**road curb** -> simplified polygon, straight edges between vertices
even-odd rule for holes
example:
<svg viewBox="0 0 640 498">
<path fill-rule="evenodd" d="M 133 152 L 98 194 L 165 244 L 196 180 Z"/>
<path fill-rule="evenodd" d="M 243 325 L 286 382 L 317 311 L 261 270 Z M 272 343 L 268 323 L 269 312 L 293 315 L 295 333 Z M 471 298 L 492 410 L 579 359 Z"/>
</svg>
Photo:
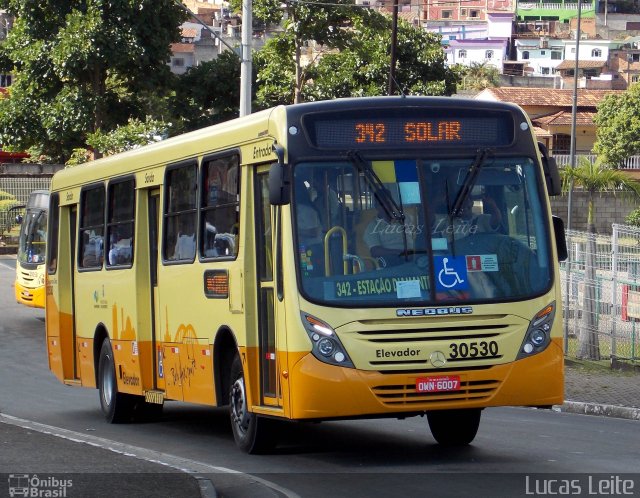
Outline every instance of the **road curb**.
<svg viewBox="0 0 640 498">
<path fill-rule="evenodd" d="M 561 411 L 569 413 L 578 413 L 588 415 L 592 415 L 619 418 L 634 420 L 640 420 L 640 408 L 636 408 L 585 402 L 566 401 L 563 405 L 559 406 Z"/>
</svg>

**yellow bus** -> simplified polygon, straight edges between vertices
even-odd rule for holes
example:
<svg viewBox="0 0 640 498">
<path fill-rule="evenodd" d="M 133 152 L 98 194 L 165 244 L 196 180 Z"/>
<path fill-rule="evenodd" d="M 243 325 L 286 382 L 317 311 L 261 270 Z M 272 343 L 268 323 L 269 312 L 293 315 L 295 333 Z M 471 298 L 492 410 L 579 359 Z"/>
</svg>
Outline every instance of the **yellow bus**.
<svg viewBox="0 0 640 498">
<path fill-rule="evenodd" d="M 515 105 L 449 98 L 387 97 L 337 100 L 278 107 L 56 173 L 52 181 L 47 262 L 47 341 L 50 368 L 64 384 L 97 388 L 103 412 L 109 422 L 129 421 L 160 410 L 165 401 L 175 400 L 229 408 L 234 440 L 247 453 L 267 451 L 276 443 L 280 422 L 426 415 L 433 437 L 443 445 L 467 444 L 475 438 L 483 408 L 506 405 L 548 407 L 563 402 L 563 359 L 558 262 L 565 254 L 563 223 L 552 217 L 547 195 L 559 193 L 559 176 L 553 160 L 537 145 L 527 116 Z"/>
<path fill-rule="evenodd" d="M 18 243 L 16 263 L 15 296 L 18 303 L 33 307 L 44 308 L 45 304 L 45 268 L 47 219 L 49 200 L 49 193 L 45 190 L 34 190 L 30 195 L 22 217 Z"/>
</svg>

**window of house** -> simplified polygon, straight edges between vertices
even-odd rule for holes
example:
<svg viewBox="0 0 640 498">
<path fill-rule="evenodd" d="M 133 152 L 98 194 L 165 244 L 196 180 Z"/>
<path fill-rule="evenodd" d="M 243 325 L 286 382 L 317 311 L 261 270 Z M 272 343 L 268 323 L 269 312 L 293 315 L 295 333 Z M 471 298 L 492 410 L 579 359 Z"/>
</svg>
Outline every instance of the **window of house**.
<svg viewBox="0 0 640 498">
<path fill-rule="evenodd" d="M 543 50 L 539 53 L 543 56 L 546 55 L 546 51 L 544 50 Z"/>
<path fill-rule="evenodd" d="M 195 256 L 196 248 L 197 187 L 197 164 L 195 160 L 167 168 L 165 180 L 165 188 L 163 244 L 163 257 L 164 261 L 187 262 L 192 262 Z"/>
<path fill-rule="evenodd" d="M 466 17 L 467 15 L 467 9 L 465 8 L 461 8 L 460 13 L 461 17 Z"/>
<path fill-rule="evenodd" d="M 553 154 L 567 154 L 570 152 L 571 136 L 567 134 L 554 134 L 553 137 Z"/>
<path fill-rule="evenodd" d="M 443 10 L 441 14 L 441 18 L 444 19 L 451 19 L 452 17 L 452 11 L 450 10 Z"/>
<path fill-rule="evenodd" d="M 636 82 L 640 81 L 640 75 L 632 75 L 631 78 L 631 82 L 634 83 L 638 83 Z"/>
<path fill-rule="evenodd" d="M 545 75 L 549 75 L 550 73 L 550 68 L 546 67 L 542 67 L 540 68 L 541 74 Z"/>
<path fill-rule="evenodd" d="M 79 243 L 78 257 L 79 255 L 78 267 L 82 269 L 101 269 L 104 258 L 104 235 L 105 221 L 104 217 L 105 205 L 105 190 L 103 184 L 84 189 L 81 193 L 80 210 Z"/>
<path fill-rule="evenodd" d="M 632 56 L 631 58 L 632 62 L 640 62 L 640 53 L 635 53 L 630 55 Z"/>
<path fill-rule="evenodd" d="M 0 76 L 0 87 L 7 87 L 11 86 L 12 82 L 12 75 L 2 74 Z"/>
<path fill-rule="evenodd" d="M 530 55 L 529 51 L 524 51 L 522 54 L 522 59 L 524 60 L 528 60 L 530 57 Z"/>
<path fill-rule="evenodd" d="M 183 58 L 173 58 L 172 61 L 172 65 L 175 67 L 183 67 L 185 64 L 185 62 Z"/>
<path fill-rule="evenodd" d="M 485 53 L 485 59 L 492 59 L 494 55 L 494 51 L 492 50 L 487 50 Z"/>
<path fill-rule="evenodd" d="M 479 10 L 470 10 L 470 15 L 468 15 L 472 18 L 477 18 L 481 15 L 480 14 Z"/>
<path fill-rule="evenodd" d="M 126 179 L 124 180 L 115 180 L 109 184 L 108 193 L 107 232 L 106 239 L 108 243 L 106 256 L 108 267 L 126 267 L 132 265 L 133 257 L 134 223 L 135 215 L 135 179 Z"/>
<path fill-rule="evenodd" d="M 562 58 L 562 52 L 560 51 L 551 51 L 551 59 L 554 60 L 561 60 Z"/>
<path fill-rule="evenodd" d="M 458 53 L 458 57 L 462 59 L 466 58 L 467 56 L 467 51 L 465 50 L 459 50 Z"/>
<path fill-rule="evenodd" d="M 239 158 L 237 154 L 213 157 L 204 159 L 202 169 L 202 194 L 200 206 L 200 253 L 203 258 L 237 257 L 238 247 L 237 240 L 239 227 L 240 183 L 240 175 Z"/>
<path fill-rule="evenodd" d="M 602 52 L 601 49 L 597 49 L 597 48 L 592 50 L 591 55 L 593 57 L 600 57 L 602 56 Z"/>
</svg>

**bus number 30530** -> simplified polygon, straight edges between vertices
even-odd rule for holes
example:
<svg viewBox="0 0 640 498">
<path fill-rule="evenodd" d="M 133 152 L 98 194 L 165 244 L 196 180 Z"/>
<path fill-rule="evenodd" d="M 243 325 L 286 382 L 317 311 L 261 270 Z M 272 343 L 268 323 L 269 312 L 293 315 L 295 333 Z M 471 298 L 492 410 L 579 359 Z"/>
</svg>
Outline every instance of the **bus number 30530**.
<svg viewBox="0 0 640 498">
<path fill-rule="evenodd" d="M 458 343 L 450 343 L 450 352 L 449 359 L 461 359 L 483 357 L 497 357 L 499 350 L 498 343 L 495 341 L 478 341 L 480 342 Z"/>
</svg>

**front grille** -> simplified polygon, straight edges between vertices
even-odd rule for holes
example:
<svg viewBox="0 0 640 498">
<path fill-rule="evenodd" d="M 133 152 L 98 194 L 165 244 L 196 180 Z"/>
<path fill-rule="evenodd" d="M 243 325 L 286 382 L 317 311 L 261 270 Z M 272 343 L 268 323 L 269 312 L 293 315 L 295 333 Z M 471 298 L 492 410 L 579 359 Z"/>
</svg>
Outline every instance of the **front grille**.
<svg viewBox="0 0 640 498">
<path fill-rule="evenodd" d="M 497 380 L 482 380 L 478 381 L 461 381 L 460 390 L 455 391 L 437 392 L 430 393 L 416 392 L 416 384 L 404 385 L 391 385 L 377 386 L 372 388 L 372 392 L 381 403 L 390 407 L 407 406 L 414 406 L 422 404 L 435 404 L 440 402 L 463 401 L 478 401 L 490 398 L 495 393 L 501 382 Z"/>
<path fill-rule="evenodd" d="M 463 325 L 455 327 L 451 326 L 445 327 L 428 327 L 412 329 L 397 328 L 384 330 L 359 330 L 358 335 L 371 343 L 402 342 L 430 341 L 453 340 L 465 339 L 469 340 L 494 338 L 500 335 L 501 332 L 509 328 L 509 324 L 490 324 L 492 325 L 472 326 Z"/>
<path fill-rule="evenodd" d="M 521 337 L 529 323 L 516 315 L 484 315 L 436 317 L 426 317 L 403 320 L 365 320 L 355 321 L 337 329 L 347 348 L 361 353 L 366 352 L 362 368 L 376 370 L 381 372 L 434 370 L 434 366 L 431 362 L 430 355 L 434 352 L 443 352 L 446 356 L 446 364 L 440 368 L 464 368 L 473 363 L 474 369 L 503 362 L 513 346 L 514 338 Z M 454 344 L 461 348 L 461 354 L 452 354 Z M 473 353 L 469 350 L 473 346 Z"/>
</svg>

